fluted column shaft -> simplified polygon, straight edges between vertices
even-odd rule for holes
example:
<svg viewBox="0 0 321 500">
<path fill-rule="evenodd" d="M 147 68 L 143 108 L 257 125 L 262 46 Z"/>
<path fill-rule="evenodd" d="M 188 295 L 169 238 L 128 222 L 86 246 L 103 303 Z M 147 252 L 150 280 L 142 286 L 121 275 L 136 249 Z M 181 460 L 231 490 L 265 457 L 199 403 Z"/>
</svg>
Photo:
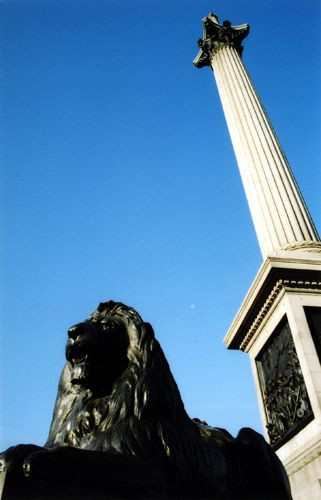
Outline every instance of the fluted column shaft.
<svg viewBox="0 0 321 500">
<path fill-rule="evenodd" d="M 252 217 L 263 257 L 272 254 L 277 250 L 295 242 L 308 241 L 319 241 L 318 235 L 280 144 L 241 59 L 237 51 L 232 46 L 224 45 L 211 56 L 211 64 L 215 77 L 226 119 L 249 205 Z"/>
<path fill-rule="evenodd" d="M 245 190 L 260 247 L 264 258 L 296 244 L 320 242 L 318 234 L 275 133 L 243 63 L 241 57 L 243 48 L 241 44 L 249 31 L 249 25 L 232 26 L 228 20 L 219 25 L 218 17 L 212 13 L 203 19 L 203 40 L 199 40 L 200 51 L 193 63 L 198 67 L 211 66 L 215 77 L 229 131 Z"/>
</svg>

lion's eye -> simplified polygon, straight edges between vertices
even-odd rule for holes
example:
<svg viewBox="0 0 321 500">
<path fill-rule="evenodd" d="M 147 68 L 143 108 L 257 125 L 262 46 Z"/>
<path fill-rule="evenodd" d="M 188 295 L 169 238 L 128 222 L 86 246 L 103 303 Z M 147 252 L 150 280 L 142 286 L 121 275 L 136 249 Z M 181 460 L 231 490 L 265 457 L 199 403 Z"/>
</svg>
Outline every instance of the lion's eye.
<svg viewBox="0 0 321 500">
<path fill-rule="evenodd" d="M 115 327 L 114 323 L 110 321 L 106 322 L 101 323 L 101 326 L 103 330 L 113 330 Z"/>
</svg>

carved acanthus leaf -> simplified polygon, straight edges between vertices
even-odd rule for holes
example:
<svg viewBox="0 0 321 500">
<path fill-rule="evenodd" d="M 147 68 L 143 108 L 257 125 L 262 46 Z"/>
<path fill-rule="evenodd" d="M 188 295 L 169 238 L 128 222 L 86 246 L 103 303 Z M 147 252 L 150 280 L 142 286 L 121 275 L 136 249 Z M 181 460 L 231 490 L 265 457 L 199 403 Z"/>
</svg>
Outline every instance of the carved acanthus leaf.
<svg viewBox="0 0 321 500">
<path fill-rule="evenodd" d="M 241 43 L 243 40 L 249 33 L 249 24 L 244 24 L 237 26 L 231 26 L 230 21 L 226 20 L 220 25 L 216 14 L 211 13 L 202 20 L 203 24 L 203 39 L 198 40 L 198 43 L 200 50 L 193 62 L 196 67 L 200 68 L 204 66 L 210 66 L 212 57 L 216 51 L 225 46 L 231 46 L 236 49 L 241 57 L 243 49 Z"/>
</svg>

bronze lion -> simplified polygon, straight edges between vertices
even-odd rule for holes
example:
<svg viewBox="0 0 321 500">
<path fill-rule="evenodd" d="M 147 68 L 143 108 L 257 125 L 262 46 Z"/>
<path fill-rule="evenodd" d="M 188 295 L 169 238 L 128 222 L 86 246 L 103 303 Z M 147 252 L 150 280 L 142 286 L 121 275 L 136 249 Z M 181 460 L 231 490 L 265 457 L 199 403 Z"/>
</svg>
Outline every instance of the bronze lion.
<svg viewBox="0 0 321 500">
<path fill-rule="evenodd" d="M 287 476 L 281 462 L 262 436 L 250 429 L 242 429 L 235 439 L 225 430 L 210 427 L 204 422 L 188 417 L 167 361 L 150 325 L 144 322 L 135 310 L 119 302 L 109 301 L 101 304 L 87 320 L 69 328 L 66 350 L 67 361 L 61 375 L 52 421 L 47 442 L 43 448 L 32 445 L 20 445 L 10 448 L 1 455 L 2 470 L 7 471 L 2 499 L 61 499 L 167 498 L 256 499 L 291 499 Z"/>
</svg>

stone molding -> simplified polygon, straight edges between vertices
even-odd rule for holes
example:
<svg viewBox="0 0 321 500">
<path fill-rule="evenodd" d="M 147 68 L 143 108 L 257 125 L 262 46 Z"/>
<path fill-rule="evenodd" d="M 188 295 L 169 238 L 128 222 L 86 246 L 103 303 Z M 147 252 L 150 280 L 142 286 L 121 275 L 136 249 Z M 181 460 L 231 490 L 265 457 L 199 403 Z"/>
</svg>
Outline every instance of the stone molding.
<svg viewBox="0 0 321 500">
<path fill-rule="evenodd" d="M 275 302 L 281 291 L 287 289 L 298 289 L 321 290 L 321 282 L 315 281 L 307 281 L 291 280 L 279 279 L 276 283 L 249 329 L 244 339 L 240 345 L 240 350 L 244 351 L 252 339 Z"/>
<path fill-rule="evenodd" d="M 294 251 L 281 251 L 277 254 L 268 256 L 261 266 L 228 331 L 224 339 L 228 349 L 240 349 L 240 346 L 256 321 L 265 304 L 272 298 L 275 293 L 274 287 L 280 283 L 313 283 L 314 289 L 316 284 L 321 282 L 321 264 L 320 253 L 312 252 Z M 312 290 L 303 290 L 305 294 Z M 269 307 L 274 307 L 275 301 Z"/>
<path fill-rule="evenodd" d="M 307 252 L 321 253 L 321 242 L 315 241 L 302 241 L 298 242 L 295 242 L 285 246 L 285 247 L 281 248 L 281 250 L 292 251 L 297 250 Z"/>
<path fill-rule="evenodd" d="M 312 462 L 316 459 L 321 456 L 321 441 L 315 443 L 307 449 L 304 450 L 304 451 L 298 459 L 295 459 L 288 464 L 289 465 L 285 464 L 286 470 L 288 475 L 290 476 L 294 474 L 301 469 Z"/>
</svg>

